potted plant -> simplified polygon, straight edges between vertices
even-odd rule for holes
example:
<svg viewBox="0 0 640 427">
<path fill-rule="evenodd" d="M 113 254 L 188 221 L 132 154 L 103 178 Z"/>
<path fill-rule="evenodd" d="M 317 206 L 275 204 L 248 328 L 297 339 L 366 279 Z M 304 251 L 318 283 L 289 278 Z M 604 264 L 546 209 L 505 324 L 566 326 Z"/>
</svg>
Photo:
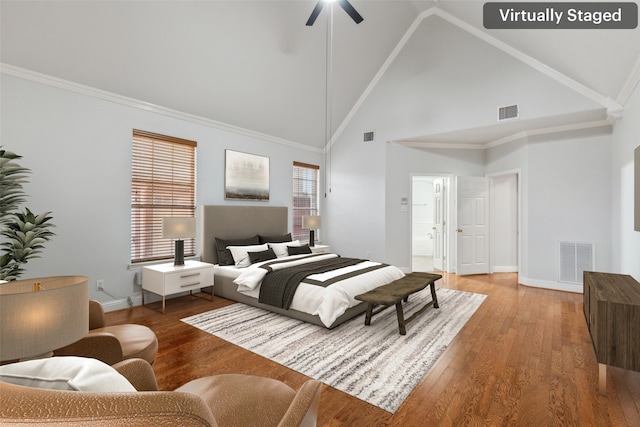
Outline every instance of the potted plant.
<svg viewBox="0 0 640 427">
<path fill-rule="evenodd" d="M 39 257 L 45 244 L 55 234 L 49 229 L 53 226 L 49 211 L 38 215 L 33 213 L 26 207 L 23 212 L 18 209 L 27 197 L 22 187 L 27 181 L 27 176 L 31 171 L 27 168 L 20 166 L 16 160 L 22 157 L 0 147 L 0 235 L 2 236 L 0 246 L 3 253 L 0 257 L 0 280 L 12 281 L 16 279 L 25 271 L 23 266 L 30 259 Z"/>
</svg>

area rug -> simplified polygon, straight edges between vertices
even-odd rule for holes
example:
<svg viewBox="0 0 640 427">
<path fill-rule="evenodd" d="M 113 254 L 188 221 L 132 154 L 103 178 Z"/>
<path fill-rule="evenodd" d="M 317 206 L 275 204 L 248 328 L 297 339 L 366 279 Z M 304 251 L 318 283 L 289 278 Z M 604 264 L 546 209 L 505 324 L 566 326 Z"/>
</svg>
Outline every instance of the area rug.
<svg viewBox="0 0 640 427">
<path fill-rule="evenodd" d="M 407 325 L 407 335 L 399 335 L 395 308 L 391 307 L 374 317 L 370 326 L 365 326 L 363 314 L 331 330 L 242 304 L 235 304 L 186 318 L 182 321 L 227 341 L 274 361 L 392 413 L 398 408 L 443 352 L 485 299 L 486 295 L 443 289 L 436 289 L 440 309 L 429 308 Z M 432 299 L 428 288 L 411 296 L 404 305 L 405 319 Z"/>
</svg>

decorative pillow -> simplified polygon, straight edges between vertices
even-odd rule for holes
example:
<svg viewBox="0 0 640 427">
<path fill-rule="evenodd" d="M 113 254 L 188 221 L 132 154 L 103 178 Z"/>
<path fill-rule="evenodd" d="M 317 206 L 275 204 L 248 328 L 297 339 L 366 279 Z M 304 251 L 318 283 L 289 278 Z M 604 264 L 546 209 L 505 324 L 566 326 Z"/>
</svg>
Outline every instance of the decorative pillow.
<svg viewBox="0 0 640 427">
<path fill-rule="evenodd" d="M 267 249 L 266 251 L 256 252 L 250 252 L 248 253 L 250 261 L 253 265 L 253 263 L 266 261 L 277 258 L 277 257 L 273 249 Z"/>
<path fill-rule="evenodd" d="M 269 248 L 267 244 L 261 245 L 237 246 L 229 246 L 227 247 L 231 252 L 236 267 L 248 267 L 251 263 L 249 256 L 249 252 L 262 252 L 268 250 Z"/>
<path fill-rule="evenodd" d="M 32 360 L 0 366 L 0 381 L 23 386 L 46 389 L 94 392 L 135 392 L 136 390 L 127 379 L 112 367 L 96 359 L 70 356 Z"/>
<path fill-rule="evenodd" d="M 292 237 L 291 233 L 286 233 L 288 234 L 277 236 L 268 236 L 258 235 L 260 244 L 267 243 L 277 243 L 290 242 L 292 241 Z"/>
<path fill-rule="evenodd" d="M 218 256 L 218 265 L 234 265 L 235 263 L 233 257 L 231 253 L 227 248 L 229 246 L 235 246 L 254 245 L 259 244 L 259 239 L 257 235 L 249 238 L 237 239 L 225 239 L 215 238 L 216 244 L 216 248 Z"/>
<path fill-rule="evenodd" d="M 289 256 L 290 255 L 311 254 L 312 252 L 308 244 L 304 244 L 306 245 L 294 246 L 288 246 L 287 248 Z"/>
<path fill-rule="evenodd" d="M 295 241 L 286 242 L 280 243 L 268 243 L 269 247 L 273 249 L 276 254 L 277 257 L 283 257 L 288 255 L 287 246 L 299 246 L 301 241 L 297 240 Z"/>
</svg>

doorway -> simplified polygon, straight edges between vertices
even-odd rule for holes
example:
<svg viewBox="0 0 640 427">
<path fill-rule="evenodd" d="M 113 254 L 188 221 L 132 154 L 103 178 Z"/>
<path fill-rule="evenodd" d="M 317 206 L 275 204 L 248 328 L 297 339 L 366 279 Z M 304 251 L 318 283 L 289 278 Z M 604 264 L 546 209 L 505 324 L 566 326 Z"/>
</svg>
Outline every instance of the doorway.
<svg viewBox="0 0 640 427">
<path fill-rule="evenodd" d="M 420 271 L 424 272 L 435 271 L 447 271 L 447 250 L 448 244 L 447 232 L 448 198 L 449 178 L 441 176 L 421 175 L 414 175 L 412 179 L 412 227 L 411 238 L 412 271 Z"/>
<path fill-rule="evenodd" d="M 455 241 L 461 236 L 455 223 L 459 220 L 455 211 L 460 203 L 455 200 L 457 196 L 455 188 L 451 194 L 454 177 L 450 175 L 425 175 L 411 176 L 412 211 L 411 220 L 411 263 L 413 271 L 434 271 L 457 272 L 460 247 Z M 521 221 L 521 182 L 519 169 L 486 175 L 489 194 L 489 216 L 490 220 L 489 245 L 487 256 L 488 272 L 518 272 L 520 267 L 521 247 L 520 233 Z M 448 224 L 454 224 L 452 229 Z"/>
</svg>

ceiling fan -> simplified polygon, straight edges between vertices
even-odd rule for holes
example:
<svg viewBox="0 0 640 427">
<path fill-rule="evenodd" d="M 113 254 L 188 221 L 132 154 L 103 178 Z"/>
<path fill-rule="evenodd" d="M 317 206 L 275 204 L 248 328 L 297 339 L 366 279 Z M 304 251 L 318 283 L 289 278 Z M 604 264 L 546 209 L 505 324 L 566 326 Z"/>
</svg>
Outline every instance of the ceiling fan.
<svg viewBox="0 0 640 427">
<path fill-rule="evenodd" d="M 362 17 L 349 2 L 348 0 L 336 0 L 337 2 L 349 16 L 353 19 L 356 24 L 358 24 L 363 21 Z M 325 3 L 331 2 L 334 0 L 319 0 L 316 5 L 311 14 L 307 22 L 306 21 L 306 26 L 312 26 L 325 5 Z"/>
</svg>

